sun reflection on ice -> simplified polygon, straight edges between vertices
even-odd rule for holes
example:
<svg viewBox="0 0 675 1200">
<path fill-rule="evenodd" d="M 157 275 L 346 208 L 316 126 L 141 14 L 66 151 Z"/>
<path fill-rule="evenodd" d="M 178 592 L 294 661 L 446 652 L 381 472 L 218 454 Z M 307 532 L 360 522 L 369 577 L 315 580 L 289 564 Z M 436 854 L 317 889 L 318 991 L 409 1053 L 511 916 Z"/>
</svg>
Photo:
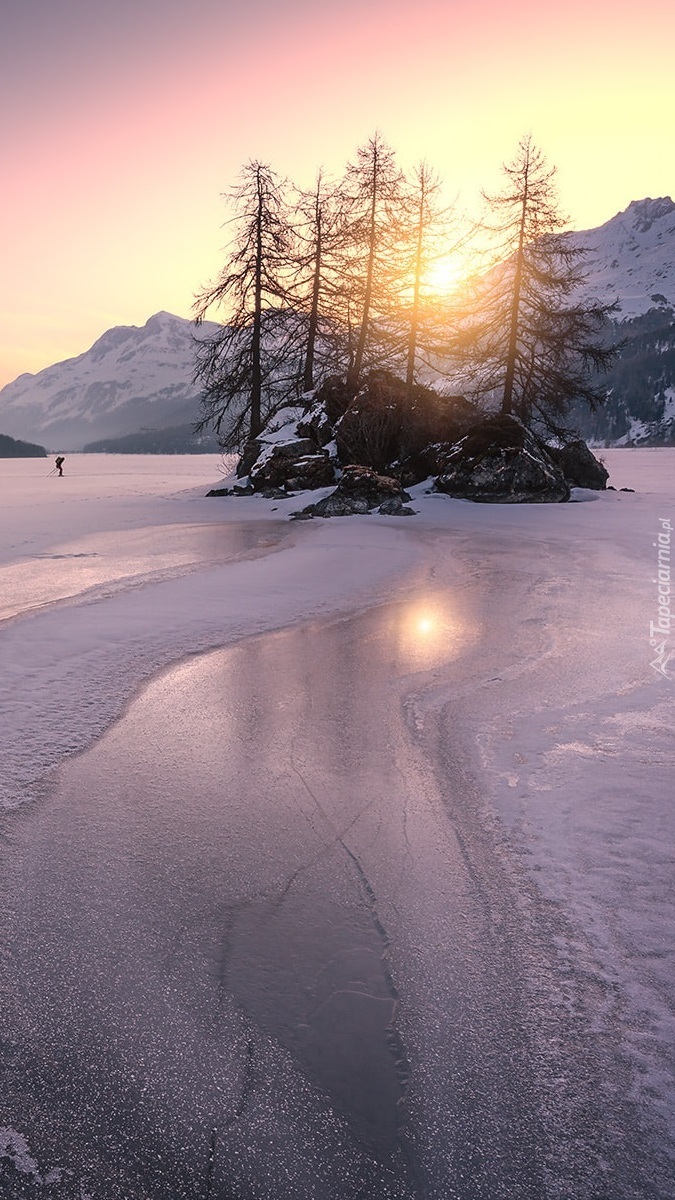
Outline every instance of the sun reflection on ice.
<svg viewBox="0 0 675 1200">
<path fill-rule="evenodd" d="M 417 669 L 423 669 L 446 663 L 458 657 L 474 639 L 475 627 L 467 620 L 456 602 L 445 597 L 441 599 L 435 598 L 422 602 L 418 601 L 403 608 L 397 626 L 397 647 L 400 657 Z"/>
</svg>

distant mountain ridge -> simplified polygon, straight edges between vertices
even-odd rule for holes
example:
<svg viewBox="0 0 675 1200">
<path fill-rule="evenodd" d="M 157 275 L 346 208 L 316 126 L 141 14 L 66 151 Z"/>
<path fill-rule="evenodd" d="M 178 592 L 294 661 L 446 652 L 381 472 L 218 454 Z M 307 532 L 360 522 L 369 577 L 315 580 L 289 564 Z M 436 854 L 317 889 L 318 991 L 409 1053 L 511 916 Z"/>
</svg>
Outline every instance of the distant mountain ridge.
<svg viewBox="0 0 675 1200">
<path fill-rule="evenodd" d="M 6 435 L 0 434 L 0 458 L 23 458 L 46 457 L 46 449 L 42 446 L 20 440 L 14 439 Z"/>
<path fill-rule="evenodd" d="M 145 445 L 144 435 L 193 425 L 199 416 L 199 389 L 193 382 L 196 337 L 208 337 L 219 327 L 210 321 L 197 328 L 192 321 L 160 311 L 141 327 L 125 326 L 109 329 L 83 354 L 50 367 L 34 375 L 24 374 L 0 391 L 0 433 L 25 440 L 38 441 L 53 450 L 80 450 L 86 445 L 139 435 Z M 587 281 L 581 295 L 619 304 L 609 336 L 626 340 L 618 362 L 606 379 L 609 401 L 597 415 L 577 411 L 573 418 L 583 436 L 613 444 L 675 444 L 675 202 L 667 197 L 638 199 L 598 228 L 569 234 L 586 252 Z"/>
<path fill-rule="evenodd" d="M 115 327 L 105 332 L 87 352 L 34 374 L 24 374 L 0 391 L 0 431 L 14 437 L 37 437 L 53 450 L 80 450 L 87 443 L 104 439 L 122 437 L 138 430 L 192 425 L 199 416 L 199 389 L 193 382 L 195 336 L 206 337 L 218 327 L 208 321 L 198 328 L 189 320 L 161 311 L 150 318 L 143 327 L 129 326 Z"/>
<path fill-rule="evenodd" d="M 582 290 L 584 295 L 596 297 L 606 303 L 618 300 L 617 320 L 628 319 L 642 315 L 654 307 L 675 307 L 675 204 L 669 196 L 655 199 L 648 198 L 631 202 L 627 208 L 599 227 L 570 235 L 578 245 L 586 249 L 585 267 L 588 273 L 588 282 Z"/>
<path fill-rule="evenodd" d="M 85 453 L 133 454 L 149 454 L 218 453 L 220 448 L 217 435 L 211 431 L 194 432 L 193 424 L 162 428 L 146 429 L 116 438 L 105 438 L 87 444 L 82 448 Z"/>
</svg>

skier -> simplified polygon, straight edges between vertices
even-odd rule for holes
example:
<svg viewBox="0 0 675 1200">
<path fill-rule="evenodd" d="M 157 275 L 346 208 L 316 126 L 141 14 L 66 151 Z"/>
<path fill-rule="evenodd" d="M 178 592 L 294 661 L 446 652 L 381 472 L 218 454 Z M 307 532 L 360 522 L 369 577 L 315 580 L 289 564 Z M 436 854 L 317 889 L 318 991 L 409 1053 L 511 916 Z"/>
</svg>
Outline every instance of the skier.
<svg viewBox="0 0 675 1200">
<path fill-rule="evenodd" d="M 60 455 L 55 458 L 55 466 L 58 473 L 59 477 L 63 477 L 63 464 L 65 460 L 63 456 Z"/>
</svg>

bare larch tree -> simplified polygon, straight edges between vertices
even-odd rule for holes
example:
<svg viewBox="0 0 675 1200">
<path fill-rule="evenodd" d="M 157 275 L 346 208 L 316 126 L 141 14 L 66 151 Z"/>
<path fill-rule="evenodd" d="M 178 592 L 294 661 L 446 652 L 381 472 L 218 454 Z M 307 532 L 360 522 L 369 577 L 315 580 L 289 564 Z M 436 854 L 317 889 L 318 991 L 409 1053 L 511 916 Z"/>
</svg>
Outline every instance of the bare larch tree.
<svg viewBox="0 0 675 1200">
<path fill-rule="evenodd" d="M 292 235 L 285 206 L 282 182 L 267 164 L 250 160 L 242 169 L 239 184 L 226 195 L 234 214 L 227 223 L 234 229 L 226 263 L 215 282 L 201 291 L 195 301 L 195 319 L 200 324 L 212 309 L 222 310 L 224 323 L 213 337 L 197 342 L 195 380 L 202 385 L 202 427 L 210 423 L 220 435 L 223 445 L 237 447 L 245 437 L 256 438 L 271 410 L 298 391 L 297 358 L 289 344 L 296 331 L 287 318 L 289 264 L 292 258 Z"/>
</svg>

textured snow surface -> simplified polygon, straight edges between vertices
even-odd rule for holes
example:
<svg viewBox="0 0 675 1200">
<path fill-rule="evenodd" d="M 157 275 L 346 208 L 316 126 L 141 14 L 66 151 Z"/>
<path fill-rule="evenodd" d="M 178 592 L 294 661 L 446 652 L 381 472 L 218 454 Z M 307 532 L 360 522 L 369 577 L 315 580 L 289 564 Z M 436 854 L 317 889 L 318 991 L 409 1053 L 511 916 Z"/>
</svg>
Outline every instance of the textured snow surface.
<svg viewBox="0 0 675 1200">
<path fill-rule="evenodd" d="M 570 505 L 480 506 L 413 489 L 414 520 L 374 516 L 291 523 L 287 516 L 305 500 L 205 499 L 206 489 L 222 481 L 218 459 L 69 455 L 63 480 L 50 478 L 44 460 L 3 461 L 0 577 L 5 619 L 0 621 L 0 792 L 4 806 L 27 804 L 63 759 L 87 747 L 123 712 L 143 683 L 159 670 L 186 656 L 325 614 L 353 612 L 384 599 L 409 598 L 409 580 L 426 567 L 431 581 L 439 556 L 454 565 L 458 587 L 475 589 L 477 630 L 465 650 L 472 668 L 458 676 L 431 669 L 416 697 L 420 725 L 431 710 L 455 730 L 470 757 L 483 797 L 483 817 L 517 876 L 565 914 L 567 925 L 559 946 L 561 973 L 582 974 L 598 993 L 597 1020 L 610 1010 L 621 1023 L 633 1071 L 633 1095 L 671 1147 L 675 1146 L 675 808 L 673 792 L 675 670 L 656 671 L 649 625 L 657 619 L 658 534 L 675 523 L 675 450 L 605 450 L 612 485 L 636 491 L 576 492 Z M 31 1171 L 37 1170 L 19 1132 L 0 1130 L 0 1150 Z M 559 1003 L 572 1003 L 562 986 Z"/>
</svg>

